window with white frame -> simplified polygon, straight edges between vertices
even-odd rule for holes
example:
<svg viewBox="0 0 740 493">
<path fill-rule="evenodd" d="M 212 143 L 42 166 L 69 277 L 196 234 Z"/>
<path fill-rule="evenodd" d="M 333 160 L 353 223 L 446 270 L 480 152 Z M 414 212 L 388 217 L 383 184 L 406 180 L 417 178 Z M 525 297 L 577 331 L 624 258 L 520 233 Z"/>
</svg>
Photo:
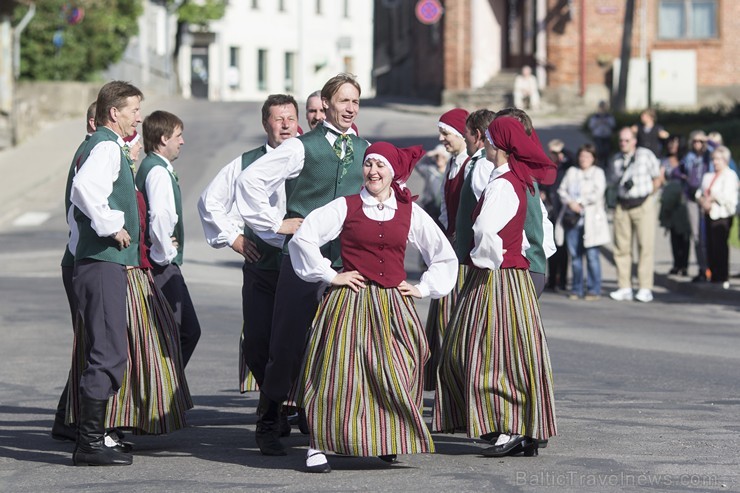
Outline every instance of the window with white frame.
<svg viewBox="0 0 740 493">
<path fill-rule="evenodd" d="M 658 38 L 663 39 L 712 39 L 718 37 L 718 0 L 660 0 L 658 15 Z"/>
</svg>

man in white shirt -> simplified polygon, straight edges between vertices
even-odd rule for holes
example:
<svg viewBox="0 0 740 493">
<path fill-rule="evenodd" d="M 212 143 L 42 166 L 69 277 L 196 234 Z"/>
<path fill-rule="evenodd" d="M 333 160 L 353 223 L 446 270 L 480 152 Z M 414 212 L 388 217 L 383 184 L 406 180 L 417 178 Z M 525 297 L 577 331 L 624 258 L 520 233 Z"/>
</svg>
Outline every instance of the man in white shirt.
<svg viewBox="0 0 740 493">
<path fill-rule="evenodd" d="M 81 164 L 72 184 L 70 196 L 79 237 L 75 252 L 73 286 L 83 320 L 88 343 L 85 368 L 80 379 L 79 392 L 80 409 L 77 441 L 73 457 L 74 465 L 132 465 L 132 455 L 105 446 L 105 415 L 109 399 L 120 388 L 128 360 L 127 305 L 127 266 L 139 266 L 139 220 L 134 177 L 123 149 L 125 137 L 132 136 L 141 120 L 140 105 L 143 95 L 139 89 L 127 82 L 113 81 L 104 85 L 99 92 L 96 105 L 96 131 L 87 142 L 81 156 Z"/>
<path fill-rule="evenodd" d="M 238 209 L 245 223 L 257 233 L 293 234 L 304 217 L 313 210 L 323 206 L 338 197 L 358 193 L 362 185 L 362 161 L 367 142 L 357 137 L 352 125 L 359 111 L 360 86 L 350 74 L 340 74 L 327 81 L 321 92 L 322 103 L 326 113 L 326 120 L 311 131 L 296 138 L 286 140 L 279 148 L 261 157 L 240 174 L 237 180 L 236 200 Z M 307 334 L 325 286 L 321 283 L 309 283 L 300 279 L 295 273 L 285 248 L 275 295 L 275 308 L 270 336 L 269 357 L 261 390 L 256 436 L 257 443 L 263 455 L 287 455 L 279 439 L 279 416 L 281 403 L 285 401 L 298 376 Z M 269 201 L 272 193 L 284 184 L 287 192 L 286 215 L 280 214 Z M 327 262 L 340 269 L 339 242 L 334 240 L 322 250 Z"/>
<path fill-rule="evenodd" d="M 190 360 L 201 334 L 201 328 L 186 284 L 180 268 L 183 262 L 184 234 L 181 191 L 178 177 L 172 164 L 179 156 L 181 147 L 184 143 L 183 134 L 184 125 L 180 117 L 165 111 L 155 111 L 144 119 L 143 126 L 144 149 L 147 154 L 137 171 L 136 184 L 144 196 L 148 213 L 148 219 L 145 240 L 149 248 L 148 255 L 154 280 L 172 309 L 178 329 L 184 368 Z"/>
<path fill-rule="evenodd" d="M 207 243 L 215 248 L 230 247 L 244 257 L 242 296 L 243 326 L 240 353 L 241 391 L 255 390 L 247 381 L 247 372 L 251 372 L 257 385 L 261 385 L 268 360 L 269 342 L 273 313 L 275 294 L 280 265 L 280 257 L 285 238 L 284 234 L 256 233 L 244 224 L 234 207 L 237 176 L 261 157 L 272 152 L 286 140 L 296 136 L 298 128 L 298 104 L 291 95 L 275 94 L 268 97 L 262 107 L 262 122 L 266 135 L 266 143 L 235 158 L 220 171 L 203 192 L 198 203 L 198 207 Z M 285 213 L 285 186 L 279 186 L 268 199 L 275 216 L 283 217 Z"/>
</svg>

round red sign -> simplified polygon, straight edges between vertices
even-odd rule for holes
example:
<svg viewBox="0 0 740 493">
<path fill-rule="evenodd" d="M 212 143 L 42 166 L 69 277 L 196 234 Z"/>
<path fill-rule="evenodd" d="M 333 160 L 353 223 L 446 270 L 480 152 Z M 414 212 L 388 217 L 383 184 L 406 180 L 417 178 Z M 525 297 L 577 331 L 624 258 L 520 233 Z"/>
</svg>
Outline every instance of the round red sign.
<svg viewBox="0 0 740 493">
<path fill-rule="evenodd" d="M 416 5 L 415 10 L 416 17 L 421 23 L 429 25 L 437 23 L 441 18 L 444 12 L 444 9 L 438 0 L 419 0 Z"/>
</svg>

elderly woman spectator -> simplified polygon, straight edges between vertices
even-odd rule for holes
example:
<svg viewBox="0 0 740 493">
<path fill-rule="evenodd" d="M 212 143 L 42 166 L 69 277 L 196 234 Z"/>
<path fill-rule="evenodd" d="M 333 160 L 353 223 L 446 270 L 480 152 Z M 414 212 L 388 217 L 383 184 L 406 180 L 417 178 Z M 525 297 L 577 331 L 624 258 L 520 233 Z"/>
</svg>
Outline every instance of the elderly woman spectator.
<svg viewBox="0 0 740 493">
<path fill-rule="evenodd" d="M 707 227 L 707 260 L 713 283 L 721 283 L 724 289 L 729 289 L 729 252 L 728 241 L 729 233 L 738 202 L 738 177 L 729 167 L 731 155 L 729 149 L 724 146 L 718 146 L 711 155 L 714 172 L 705 173 L 700 188 L 696 193 L 696 198 L 704 214 Z"/>
<path fill-rule="evenodd" d="M 538 82 L 536 77 L 532 72 L 532 68 L 526 65 L 522 67 L 521 73 L 515 77 L 513 92 L 513 103 L 516 108 L 536 110 L 540 107 L 540 98 Z"/>
<path fill-rule="evenodd" d="M 606 180 L 604 170 L 596 165 L 596 151 L 594 146 L 586 144 L 579 149 L 577 156 L 578 165 L 568 169 L 558 189 L 558 193 L 563 206 L 555 229 L 556 240 L 564 235 L 571 258 L 571 267 L 573 275 L 571 299 L 598 300 L 601 296 L 601 272 L 599 247 L 611 241 L 604 198 Z M 587 281 L 584 299 L 583 270 L 583 258 L 585 254 L 587 262 Z"/>
</svg>

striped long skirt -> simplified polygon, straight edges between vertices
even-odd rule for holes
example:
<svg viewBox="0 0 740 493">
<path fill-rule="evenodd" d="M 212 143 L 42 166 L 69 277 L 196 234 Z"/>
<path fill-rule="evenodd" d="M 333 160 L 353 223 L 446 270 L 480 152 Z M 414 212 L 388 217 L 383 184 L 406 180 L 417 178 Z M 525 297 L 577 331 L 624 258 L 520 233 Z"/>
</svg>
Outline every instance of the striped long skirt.
<svg viewBox="0 0 740 493">
<path fill-rule="evenodd" d="M 439 299 L 435 299 L 431 300 L 426 323 L 425 330 L 426 336 L 429 344 L 430 354 L 430 358 L 425 366 L 424 373 L 424 390 L 431 391 L 435 390 L 437 379 L 437 370 L 439 362 L 442 343 L 444 339 L 444 334 L 454 308 L 464 284 L 468 269 L 466 264 L 459 265 L 457 282 L 449 294 Z"/>
<path fill-rule="evenodd" d="M 333 288 L 323 301 L 313 322 L 297 389 L 297 403 L 306 410 L 312 448 L 357 456 L 370 456 L 434 452 L 434 446 L 430 433 L 422 417 L 422 371 L 424 362 L 428 359 L 428 349 L 421 323 L 411 298 L 402 296 L 396 288 L 385 289 L 374 283 L 356 293 L 346 287 Z"/>
<path fill-rule="evenodd" d="M 551 364 L 537 296 L 528 271 L 517 269 L 502 269 L 492 270 L 471 268 L 444 339 L 438 374 L 438 387 L 435 399 L 433 426 L 436 431 L 451 432 L 464 429 L 470 438 L 493 432 L 523 435 L 543 441 L 556 434 Z"/>
<path fill-rule="evenodd" d="M 186 427 L 185 411 L 193 407 L 182 364 L 178 330 L 171 310 L 160 290 L 156 287 L 149 271 L 136 268 L 127 270 L 128 285 L 127 302 L 128 334 L 129 341 L 127 366 L 120 389 L 108 402 L 105 428 L 129 428 L 135 433 L 164 434 Z M 79 411 L 79 380 L 85 365 L 85 330 L 81 319 L 78 315 L 75 327 L 73 361 L 70 376 L 70 388 L 67 412 L 67 424 L 74 423 Z"/>
</svg>

